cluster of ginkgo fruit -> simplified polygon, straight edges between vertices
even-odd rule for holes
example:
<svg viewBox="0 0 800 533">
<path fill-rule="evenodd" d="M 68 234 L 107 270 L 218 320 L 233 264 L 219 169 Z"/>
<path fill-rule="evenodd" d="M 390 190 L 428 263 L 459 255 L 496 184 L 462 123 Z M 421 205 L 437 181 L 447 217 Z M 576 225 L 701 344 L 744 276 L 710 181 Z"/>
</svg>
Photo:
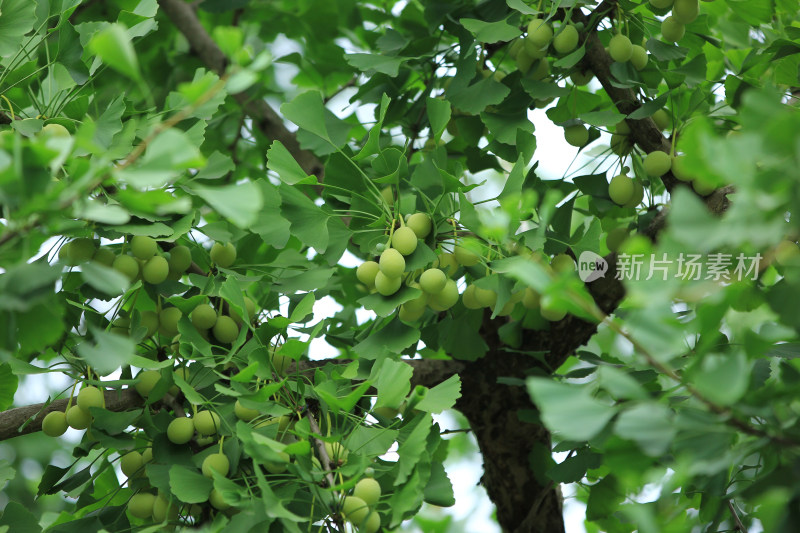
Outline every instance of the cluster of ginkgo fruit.
<svg viewBox="0 0 800 533">
<path fill-rule="evenodd" d="M 77 238 L 63 244 L 58 253 L 59 260 L 70 266 L 76 266 L 92 261 L 114 269 L 133 282 L 138 280 L 151 285 L 158 285 L 168 280 L 179 280 L 192 265 L 191 249 L 184 245 L 175 245 L 165 251 L 161 250 L 157 241 L 149 236 L 133 236 L 123 245 L 118 254 L 109 246 L 99 246 L 96 240 L 89 238 Z M 207 341 L 210 333 L 219 344 L 230 344 L 238 338 L 243 319 L 236 311 L 228 309 L 220 302 L 215 309 L 209 301 L 197 305 L 190 313 L 191 322 Z M 172 337 L 178 334 L 178 323 L 183 315 L 181 310 L 173 306 L 164 306 L 156 311 L 144 310 L 139 313 L 138 325 L 145 329 L 144 339 L 158 334 Z M 235 263 L 237 255 L 235 246 L 231 243 L 214 242 L 209 252 L 210 263 L 218 267 L 229 268 Z M 112 324 L 111 331 L 125 335 L 130 334 L 132 323 L 130 316 L 118 316 Z M 255 311 L 255 303 L 245 295 L 244 300 L 248 317 L 253 318 Z"/>
<path fill-rule="evenodd" d="M 287 415 L 273 416 L 260 409 L 258 403 L 236 400 L 231 413 L 217 405 L 195 405 L 189 402 L 186 415 L 183 411 L 187 398 L 181 395 L 182 389 L 175 384 L 178 378 L 192 389 L 192 371 L 184 362 L 174 369 L 144 370 L 136 374 L 134 388 L 149 406 L 150 415 L 132 421 L 134 448 L 120 452 L 119 466 L 134 493 L 128 501 L 127 508 L 130 517 L 145 522 L 192 523 L 210 509 L 217 512 L 236 513 L 235 509 L 216 488 L 210 490 L 206 504 L 188 504 L 152 486 L 146 466 L 160 463 L 153 448 L 166 446 L 187 447 L 193 451 L 193 460 L 199 473 L 213 481 L 215 474 L 234 480 L 256 466 L 249 466 L 252 459 L 243 454 L 241 445 L 223 446 L 225 439 L 236 439 L 232 429 L 237 419 L 251 425 L 254 430 L 285 445 L 298 442 L 292 430 L 296 420 Z M 77 396 L 74 406 L 71 398 L 65 411 L 52 411 L 43 419 L 42 428 L 45 435 L 57 437 L 63 434 L 68 426 L 78 429 L 88 429 L 92 421 L 91 408 L 105 408 L 104 389 L 84 384 Z M 381 493 L 376 480 L 361 480 L 352 495 L 343 500 L 341 508 L 331 507 L 331 513 L 340 513 L 359 530 L 374 533 L 380 528 L 380 517 L 374 508 Z M 288 452 L 274 450 L 273 460 L 262 460 L 258 463 L 269 475 L 286 474 L 289 463 L 295 460 Z M 339 442 L 325 442 L 325 449 L 334 470 L 347 462 L 348 450 Z M 271 347 L 269 351 L 269 363 L 275 376 L 280 377 L 285 374 L 291 361 Z M 324 473 L 319 459 L 313 456 L 312 465 L 321 480 Z M 170 445 L 154 435 L 154 431 L 163 433 Z M 166 393 L 155 396 L 156 389 Z M 169 409 L 165 418 L 165 407 Z"/>
<path fill-rule="evenodd" d="M 467 283 L 463 293 L 459 293 L 456 275 L 466 273 L 468 268 L 486 262 L 486 258 L 465 246 L 454 245 L 452 254 L 438 246 L 436 259 L 425 268 L 407 272 L 405 258 L 416 250 L 419 239 L 425 239 L 433 228 L 430 216 L 425 213 L 415 213 L 400 221 L 400 226 L 390 233 L 389 244 L 381 253 L 377 261 L 369 260 L 359 265 L 356 271 L 357 279 L 368 289 L 388 297 L 398 292 L 404 284 L 421 292 L 418 296 L 402 303 L 398 308 L 398 315 L 401 321 L 412 323 L 421 319 L 427 309 L 437 312 L 446 311 L 455 305 L 461 296 L 462 304 L 468 309 L 489 308 L 499 316 L 509 316 L 519 303 L 527 309 L 538 309 L 542 317 L 550 321 L 558 321 L 566 317 L 566 311 L 552 304 L 549 298 L 542 300 L 535 290 L 527 288 L 513 292 L 501 308 L 497 308 L 498 296 L 497 291 L 479 286 L 474 282 L 482 277 L 476 270 L 470 270 L 469 275 L 473 281 Z M 556 273 L 575 270 L 575 263 L 572 257 L 564 253 L 555 255 L 549 262 L 544 254 L 535 254 L 538 261 Z"/>
</svg>

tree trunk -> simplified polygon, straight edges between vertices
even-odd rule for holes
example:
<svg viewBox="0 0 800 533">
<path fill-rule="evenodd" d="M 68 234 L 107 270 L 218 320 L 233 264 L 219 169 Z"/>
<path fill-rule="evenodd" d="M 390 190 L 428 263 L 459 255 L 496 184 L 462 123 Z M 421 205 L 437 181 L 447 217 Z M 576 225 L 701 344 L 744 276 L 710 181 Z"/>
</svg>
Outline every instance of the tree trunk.
<svg viewBox="0 0 800 533">
<path fill-rule="evenodd" d="M 497 384 L 496 364 L 471 365 L 467 371 L 461 373 L 463 395 L 456 406 L 468 419 L 477 439 L 483 459 L 484 474 L 480 480 L 497 509 L 497 519 L 504 531 L 523 533 L 556 533 L 564 531 L 560 491 L 557 485 L 539 481 L 545 477 L 539 472 L 538 480 L 531 467 L 530 455 L 537 444 L 550 450 L 550 435 L 543 426 L 522 422 L 517 415 L 521 409 L 534 409 L 525 387 Z M 509 355 L 490 351 L 485 360 Z"/>
</svg>

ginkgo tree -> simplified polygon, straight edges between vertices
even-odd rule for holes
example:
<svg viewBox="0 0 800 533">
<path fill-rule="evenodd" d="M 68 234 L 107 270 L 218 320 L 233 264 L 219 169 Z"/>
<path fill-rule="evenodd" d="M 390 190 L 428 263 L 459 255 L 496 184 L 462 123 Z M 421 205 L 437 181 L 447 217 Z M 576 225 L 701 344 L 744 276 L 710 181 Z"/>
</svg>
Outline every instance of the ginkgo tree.
<svg viewBox="0 0 800 533">
<path fill-rule="evenodd" d="M 419 515 L 423 505 L 458 506 L 443 462 L 458 451 L 434 415 L 455 408 L 479 446 L 485 487 L 503 532 L 564 532 L 562 485 L 586 506 L 586 531 L 794 531 L 800 518 L 799 266 L 797 207 L 800 203 L 800 6 L 798 0 L 521 0 L 453 1 L 64 0 L 5 0 L 0 7 L 0 445 L 1 531 L 391 531 L 415 522 L 425 531 L 456 531 L 448 520 Z M 578 169 L 558 177 L 543 174 L 539 162 L 563 155 L 538 149 L 533 116 L 553 122 L 580 154 Z M 324 341 L 338 356 L 322 359 L 313 351 Z M 34 484 L 26 479 L 32 463 L 42 472 Z M 19 406 L 20 391 L 42 403 Z"/>
</svg>

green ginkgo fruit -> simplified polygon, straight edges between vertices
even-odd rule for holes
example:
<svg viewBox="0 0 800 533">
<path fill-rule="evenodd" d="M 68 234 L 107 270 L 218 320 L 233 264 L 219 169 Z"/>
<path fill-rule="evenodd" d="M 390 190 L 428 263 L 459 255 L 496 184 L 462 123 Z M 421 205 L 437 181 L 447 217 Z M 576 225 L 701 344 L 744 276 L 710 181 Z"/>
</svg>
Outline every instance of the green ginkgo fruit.
<svg viewBox="0 0 800 533">
<path fill-rule="evenodd" d="M 669 42 L 678 42 L 685 34 L 685 26 L 677 19 L 673 16 L 670 16 L 662 21 L 661 28 L 662 37 Z"/>
<path fill-rule="evenodd" d="M 447 277 L 441 270 L 434 268 L 430 268 L 423 272 L 420 277 L 419 282 L 420 288 L 426 293 L 430 295 L 439 294 L 444 288 L 447 281 Z"/>
<path fill-rule="evenodd" d="M 373 478 L 364 478 L 359 480 L 353 490 L 353 496 L 360 498 L 370 507 L 374 507 L 380 498 L 381 494 L 381 488 L 379 483 Z"/>
<path fill-rule="evenodd" d="M 553 38 L 553 31 L 550 25 L 542 19 L 535 18 L 529 22 L 527 29 L 528 31 L 527 38 L 537 49 L 541 49 L 548 45 Z"/>
<path fill-rule="evenodd" d="M 405 260 L 400 252 L 393 248 L 388 248 L 382 252 L 379 262 L 380 271 L 388 278 L 399 278 L 403 273 L 405 269 Z M 376 276 L 376 288 L 377 286 L 378 280 Z"/>
<path fill-rule="evenodd" d="M 215 242 L 210 251 L 210 258 L 213 263 L 222 268 L 227 268 L 234 264 L 237 256 L 237 251 L 234 245 L 231 242 L 223 244 L 218 242 Z"/>
<path fill-rule="evenodd" d="M 52 411 L 46 415 L 42 421 L 42 430 L 45 435 L 52 437 L 57 437 L 63 435 L 69 426 L 67 422 L 65 413 L 61 411 Z"/>
<path fill-rule="evenodd" d="M 406 226 L 412 229 L 418 238 L 423 239 L 432 231 L 432 225 L 430 217 L 425 213 L 415 213 L 410 216 L 406 222 Z"/>
<path fill-rule="evenodd" d="M 212 470 L 223 476 L 227 476 L 230 469 L 230 461 L 224 453 L 209 454 L 203 461 L 201 468 L 203 475 L 209 478 L 213 478 Z"/>
<path fill-rule="evenodd" d="M 633 46 L 630 40 L 627 36 L 620 34 L 616 34 L 610 39 L 608 49 L 610 55 L 614 61 L 622 63 L 629 61 L 633 54 Z"/>
<path fill-rule="evenodd" d="M 579 148 L 584 146 L 588 143 L 589 137 L 589 131 L 585 126 L 578 124 L 580 125 L 574 125 L 564 128 L 564 134 L 566 142 L 571 145 Z"/>
<path fill-rule="evenodd" d="M 672 165 L 672 159 L 670 155 L 665 152 L 656 150 L 648 154 L 643 161 L 643 167 L 648 176 L 658 177 L 662 176 L 668 172 Z"/>
<path fill-rule="evenodd" d="M 418 238 L 415 232 L 410 227 L 405 226 L 396 229 L 393 234 L 391 239 L 392 247 L 405 256 L 412 254 L 416 250 L 418 242 Z"/>
<path fill-rule="evenodd" d="M 374 261 L 366 261 L 357 267 L 356 278 L 369 288 L 373 288 L 375 285 L 375 278 L 380 269 L 378 263 Z"/>
<path fill-rule="evenodd" d="M 634 181 L 625 174 L 620 174 L 613 177 L 609 184 L 608 193 L 610 198 L 619 205 L 625 205 L 634 197 Z"/>
<path fill-rule="evenodd" d="M 577 48 L 579 40 L 579 35 L 577 30 L 573 25 L 568 24 L 558 33 L 553 40 L 553 46 L 557 53 L 564 55 L 571 52 Z"/>
<path fill-rule="evenodd" d="M 131 253 L 137 258 L 143 260 L 148 260 L 156 254 L 158 248 L 155 240 L 147 236 L 134 236 L 130 242 Z"/>
</svg>

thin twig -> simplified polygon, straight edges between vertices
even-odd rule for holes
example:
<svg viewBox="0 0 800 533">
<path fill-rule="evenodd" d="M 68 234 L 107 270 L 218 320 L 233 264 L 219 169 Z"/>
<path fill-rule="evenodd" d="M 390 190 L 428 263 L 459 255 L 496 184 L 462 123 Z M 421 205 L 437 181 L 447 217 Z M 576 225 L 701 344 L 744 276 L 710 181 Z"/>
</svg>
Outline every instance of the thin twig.
<svg viewBox="0 0 800 533">
<path fill-rule="evenodd" d="M 335 480 L 331 471 L 331 461 L 323 442 L 319 439 L 312 436 L 311 438 L 319 453 L 321 462 L 329 487 L 335 486 Z M 310 428 L 313 434 L 321 436 L 321 431 L 317 422 L 310 410 L 307 414 L 307 418 L 309 421 Z"/>
<path fill-rule="evenodd" d="M 732 500 L 728 500 L 727 503 L 730 511 L 733 517 L 736 524 L 736 528 L 743 533 L 748 533 L 746 526 L 742 522 L 736 510 Z"/>
</svg>

